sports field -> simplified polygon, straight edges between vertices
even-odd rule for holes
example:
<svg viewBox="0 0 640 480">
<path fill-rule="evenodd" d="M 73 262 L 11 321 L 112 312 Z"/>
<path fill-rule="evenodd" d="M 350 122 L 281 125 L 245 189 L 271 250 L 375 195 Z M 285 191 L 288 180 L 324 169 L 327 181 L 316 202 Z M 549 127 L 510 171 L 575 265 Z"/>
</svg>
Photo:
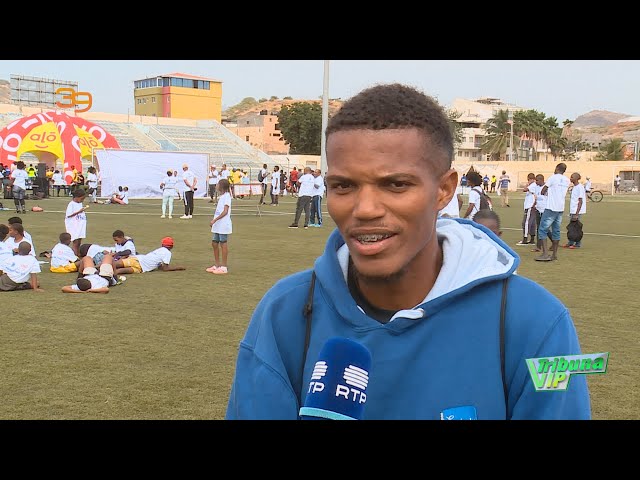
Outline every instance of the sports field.
<svg viewBox="0 0 640 480">
<path fill-rule="evenodd" d="M 172 264 L 185 266 L 188 270 L 130 275 L 124 285 L 114 287 L 108 295 L 60 293 L 61 286 L 73 283 L 76 274 L 51 274 L 45 264 L 40 279 L 44 292 L 1 292 L 0 339 L 0 419 L 223 419 L 238 345 L 256 303 L 274 282 L 289 274 L 312 266 L 333 226 L 325 210 L 325 227 L 293 230 L 286 228 L 293 220 L 294 200 L 285 196 L 278 207 L 264 206 L 257 216 L 256 199 L 235 200 L 232 207 L 234 232 L 229 241 L 229 275 L 211 275 L 204 270 L 213 263 L 209 222 L 214 209 L 207 200 L 197 199 L 194 219 L 182 221 L 183 205 L 177 201 L 173 219 L 160 219 L 160 200 L 131 200 L 131 205 L 92 205 L 88 212 L 87 242 L 112 246 L 112 232 L 118 228 L 134 238 L 137 249 L 144 254 L 160 246 L 161 237 L 175 237 Z M 521 239 L 522 195 L 512 195 L 511 208 L 495 207 L 502 219 L 503 237 L 522 257 L 518 273 L 540 282 L 566 304 L 574 319 L 584 353 L 610 352 L 608 373 L 588 376 L 594 419 L 640 419 L 640 366 L 640 341 L 636 296 L 640 287 L 638 254 L 640 250 L 640 197 L 605 197 L 601 204 L 588 203 L 582 249 L 559 249 L 559 262 L 535 262 L 529 247 L 514 246 Z M 28 208 L 38 203 L 46 212 L 21 215 L 26 230 L 32 235 L 38 253 L 51 249 L 64 229 L 64 213 L 69 197 L 27 201 Z M 13 210 L 0 211 L 0 223 L 6 223 Z M 12 200 L 2 200 L 6 207 L 12 207 Z M 496 206 L 500 198 L 492 195 Z"/>
</svg>

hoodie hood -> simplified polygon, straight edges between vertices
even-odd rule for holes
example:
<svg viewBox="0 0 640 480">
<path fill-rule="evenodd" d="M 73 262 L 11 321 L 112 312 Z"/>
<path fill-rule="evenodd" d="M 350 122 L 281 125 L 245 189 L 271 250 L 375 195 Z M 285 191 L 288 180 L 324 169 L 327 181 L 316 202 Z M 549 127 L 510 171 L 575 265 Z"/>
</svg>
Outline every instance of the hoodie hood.
<svg viewBox="0 0 640 480">
<path fill-rule="evenodd" d="M 457 218 L 439 218 L 436 225 L 438 238 L 443 250 L 443 264 L 435 283 L 422 302 L 411 309 L 398 311 L 391 320 L 398 318 L 417 319 L 435 311 L 479 284 L 503 278 L 514 273 L 520 261 L 518 255 L 498 237 L 486 227 L 469 220 Z M 337 228 L 330 235 L 323 255 L 315 261 L 316 277 L 330 297 L 330 302 L 343 318 L 351 319 L 365 313 L 357 306 L 347 287 L 347 274 L 349 250 Z"/>
</svg>

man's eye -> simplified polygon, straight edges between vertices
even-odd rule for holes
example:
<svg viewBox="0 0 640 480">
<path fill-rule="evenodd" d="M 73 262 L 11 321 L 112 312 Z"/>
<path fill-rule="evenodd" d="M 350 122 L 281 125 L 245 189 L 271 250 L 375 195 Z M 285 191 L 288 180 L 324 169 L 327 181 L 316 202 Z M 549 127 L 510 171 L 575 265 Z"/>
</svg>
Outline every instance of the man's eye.
<svg viewBox="0 0 640 480">
<path fill-rule="evenodd" d="M 410 184 L 404 181 L 393 181 L 395 182 L 390 182 L 389 185 L 390 186 L 395 189 L 401 189 L 406 187 Z"/>
</svg>

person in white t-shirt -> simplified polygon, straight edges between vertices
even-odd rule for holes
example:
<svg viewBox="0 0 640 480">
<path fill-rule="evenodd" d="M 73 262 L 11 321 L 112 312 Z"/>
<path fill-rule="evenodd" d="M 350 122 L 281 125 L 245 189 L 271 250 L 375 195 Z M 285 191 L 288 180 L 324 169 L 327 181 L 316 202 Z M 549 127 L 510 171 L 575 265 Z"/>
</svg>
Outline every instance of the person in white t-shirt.
<svg viewBox="0 0 640 480">
<path fill-rule="evenodd" d="M 161 247 L 152 251 L 147 254 L 139 254 L 116 260 L 114 264 L 116 270 L 116 274 L 144 273 L 156 270 L 163 271 L 173 271 L 186 270 L 186 268 L 181 266 L 170 266 L 174 241 L 172 237 L 164 237 L 161 241 Z"/>
<path fill-rule="evenodd" d="M 189 168 L 188 164 L 184 163 L 182 167 L 183 169 L 183 175 L 182 175 L 184 186 L 185 184 L 183 195 L 185 210 L 185 214 L 179 218 L 183 219 L 193 219 L 194 203 L 194 195 L 197 188 L 197 178 L 193 172 Z"/>
<path fill-rule="evenodd" d="M 535 204 L 536 226 L 536 230 L 538 230 L 541 223 L 542 214 L 546 208 L 547 199 L 546 195 L 542 195 L 542 189 L 545 183 L 544 175 L 538 174 L 535 178 L 535 191 L 536 199 Z M 542 241 L 539 236 L 535 247 L 530 251 L 535 252 L 542 252 Z M 546 236 L 550 237 L 551 235 L 550 231 L 548 231 Z"/>
<path fill-rule="evenodd" d="M 70 273 L 77 272 L 80 260 L 69 245 L 71 244 L 71 235 L 66 232 L 59 234 L 59 243 L 52 248 L 50 255 L 50 271 L 53 273 Z"/>
<path fill-rule="evenodd" d="M 228 256 L 228 237 L 232 232 L 231 207 L 231 202 L 230 185 L 227 179 L 218 181 L 218 188 L 219 198 L 214 215 L 210 223 L 212 235 L 212 245 L 214 256 L 214 265 L 206 269 L 207 272 L 215 274 L 228 274 L 228 268 L 227 264 Z"/>
<path fill-rule="evenodd" d="M 55 188 L 56 192 L 56 196 L 59 197 L 60 195 L 60 190 L 63 189 L 65 194 L 66 194 L 66 189 L 67 185 L 64 178 L 62 174 L 59 170 L 55 170 L 53 175 L 52 176 L 53 185 Z"/>
<path fill-rule="evenodd" d="M 217 184 L 220 178 L 220 173 L 217 169 L 216 165 L 210 165 L 210 171 L 208 175 L 208 193 L 210 197 L 209 203 L 214 203 L 218 196 L 217 191 Z"/>
<path fill-rule="evenodd" d="M 113 232 L 112 237 L 115 243 L 114 247 L 112 247 L 112 251 L 114 254 L 114 259 L 117 260 L 117 259 L 137 254 L 136 248 L 133 240 L 130 236 L 126 236 L 123 231 L 118 229 Z"/>
<path fill-rule="evenodd" d="M 470 187 L 468 198 L 468 207 L 462 218 L 468 218 L 469 220 L 473 220 L 476 213 L 480 210 L 482 189 L 481 187 L 482 183 L 482 178 L 479 173 L 473 171 L 468 173 L 467 178 L 467 183 Z"/>
<path fill-rule="evenodd" d="M 16 209 L 16 213 L 26 213 L 25 199 L 26 195 L 26 185 L 29 178 L 28 174 L 25 169 L 25 165 L 23 161 L 19 161 L 15 163 L 15 170 L 11 173 L 9 187 L 12 188 L 12 193 Z"/>
<path fill-rule="evenodd" d="M 464 202 L 461 192 L 462 192 L 462 187 L 458 185 L 456 188 L 456 191 L 449 202 L 444 208 L 439 211 L 438 216 L 448 218 L 460 218 L 460 210 Z"/>
<path fill-rule="evenodd" d="M 569 213 L 571 222 L 580 221 L 582 216 L 586 213 L 586 202 L 587 204 L 586 190 L 585 186 L 580 183 L 581 175 L 576 172 L 571 175 L 570 180 L 573 185 L 570 198 Z M 567 244 L 564 245 L 565 248 L 575 249 L 581 247 L 581 241 L 572 241 L 568 240 Z"/>
<path fill-rule="evenodd" d="M 104 294 L 109 293 L 109 288 L 123 283 L 127 279 L 124 276 L 115 274 L 114 269 L 114 261 L 113 254 L 111 253 L 105 255 L 98 269 L 90 256 L 86 256 L 81 260 L 79 268 L 81 272 L 74 284 L 62 287 L 62 293 L 100 293 Z"/>
<path fill-rule="evenodd" d="M 552 176 L 547 181 L 542 189 L 541 194 L 547 196 L 547 205 L 542 215 L 540 224 L 538 228 L 538 236 L 542 243 L 542 254 L 534 259 L 537 261 L 548 261 L 557 260 L 557 255 L 560 239 L 560 228 L 565 205 L 565 199 L 569 184 L 569 180 L 563 175 L 567 168 L 565 163 L 559 163 L 556 167 Z M 551 239 L 552 243 L 550 256 L 547 246 L 547 232 L 551 230 Z"/>
<path fill-rule="evenodd" d="M 274 166 L 272 175 L 271 184 L 271 190 L 270 194 L 271 198 L 271 202 L 270 205 L 275 206 L 279 206 L 279 196 L 281 192 L 281 174 L 279 166 Z"/>
<path fill-rule="evenodd" d="M 26 241 L 27 241 L 31 244 L 32 248 L 32 252 L 34 252 L 34 256 L 36 251 L 35 244 L 30 233 L 25 229 L 24 228 L 23 234 Z M 17 223 L 21 224 L 24 227 L 23 223 L 22 218 L 17 216 L 12 217 L 8 219 L 8 224 Z"/>
<path fill-rule="evenodd" d="M 66 232 L 70 234 L 72 242 L 71 246 L 74 252 L 79 256 L 79 248 L 82 241 L 86 236 L 87 220 L 85 212 L 89 205 L 84 206 L 83 203 L 86 197 L 86 192 L 82 189 L 78 189 L 73 192 L 73 197 L 67 207 L 65 214 L 65 222 Z"/>
<path fill-rule="evenodd" d="M 515 244 L 520 246 L 527 245 L 535 245 L 536 229 L 536 219 L 535 208 L 537 188 L 535 182 L 535 173 L 529 173 L 527 177 L 527 186 L 522 190 L 525 192 L 525 196 L 523 205 L 524 209 L 522 224 L 523 239 Z"/>
<path fill-rule="evenodd" d="M 4 241 L 5 246 L 11 250 L 16 256 L 18 253 L 19 246 L 21 242 L 27 242 L 30 246 L 31 250 L 30 254 L 35 257 L 35 249 L 32 242 L 24 235 L 24 226 L 20 223 L 11 223 L 8 225 L 9 229 L 8 237 Z"/>
<path fill-rule="evenodd" d="M 4 262 L 2 266 L 3 273 L 0 277 L 0 291 L 10 291 L 31 289 L 40 292 L 44 290 L 39 288 L 39 283 L 36 274 L 41 272 L 40 265 L 35 256 L 31 255 L 31 246 L 28 242 L 24 241 L 18 245 L 18 254 Z"/>
<path fill-rule="evenodd" d="M 97 199 L 98 177 L 96 167 L 92 166 L 87 169 L 87 178 L 86 183 L 88 187 L 87 193 L 91 196 L 93 203 L 98 203 Z"/>
<path fill-rule="evenodd" d="M 2 264 L 13 257 L 13 251 L 5 245 L 5 241 L 8 237 L 9 227 L 3 224 L 0 224 L 0 273 L 2 273 Z"/>
<path fill-rule="evenodd" d="M 260 201 L 260 205 L 266 205 L 266 202 L 264 200 L 267 193 L 270 181 L 268 177 L 269 173 L 266 162 L 261 169 L 258 174 L 258 181 L 261 183 L 262 193 Z"/>
<path fill-rule="evenodd" d="M 173 211 L 173 207 L 174 199 L 178 191 L 178 178 L 174 176 L 172 171 L 168 169 L 167 175 L 160 184 L 160 188 L 163 192 L 162 201 L 162 214 L 160 218 L 166 218 L 167 208 L 168 206 L 168 218 L 172 218 Z"/>
<path fill-rule="evenodd" d="M 299 177 L 296 183 L 299 187 L 297 190 L 298 197 L 296 205 L 296 210 L 293 223 L 288 228 L 298 228 L 300 217 L 303 210 L 305 215 L 304 228 L 307 229 L 309 224 L 310 216 L 310 207 L 314 191 L 315 178 L 311 173 L 311 167 L 305 167 L 303 175 Z M 292 193 L 294 189 L 292 183 Z"/>
<path fill-rule="evenodd" d="M 314 177 L 314 190 L 312 199 L 310 212 L 311 218 L 309 226 L 316 227 L 322 227 L 322 201 L 325 190 L 325 186 L 324 177 L 320 174 L 322 173 L 320 169 L 315 169 L 312 174 Z"/>
</svg>

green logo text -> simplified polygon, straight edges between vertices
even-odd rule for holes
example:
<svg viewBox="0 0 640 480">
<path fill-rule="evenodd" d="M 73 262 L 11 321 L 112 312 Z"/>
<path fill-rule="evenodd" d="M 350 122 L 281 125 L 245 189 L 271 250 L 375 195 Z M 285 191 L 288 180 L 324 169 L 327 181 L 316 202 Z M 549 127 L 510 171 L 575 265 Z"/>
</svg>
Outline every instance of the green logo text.
<svg viewBox="0 0 640 480">
<path fill-rule="evenodd" d="M 536 391 L 566 391 L 569 385 L 569 382 L 572 375 L 581 374 L 606 373 L 609 353 L 601 353 L 535 358 L 526 360 L 530 375 L 534 384 Z"/>
</svg>

